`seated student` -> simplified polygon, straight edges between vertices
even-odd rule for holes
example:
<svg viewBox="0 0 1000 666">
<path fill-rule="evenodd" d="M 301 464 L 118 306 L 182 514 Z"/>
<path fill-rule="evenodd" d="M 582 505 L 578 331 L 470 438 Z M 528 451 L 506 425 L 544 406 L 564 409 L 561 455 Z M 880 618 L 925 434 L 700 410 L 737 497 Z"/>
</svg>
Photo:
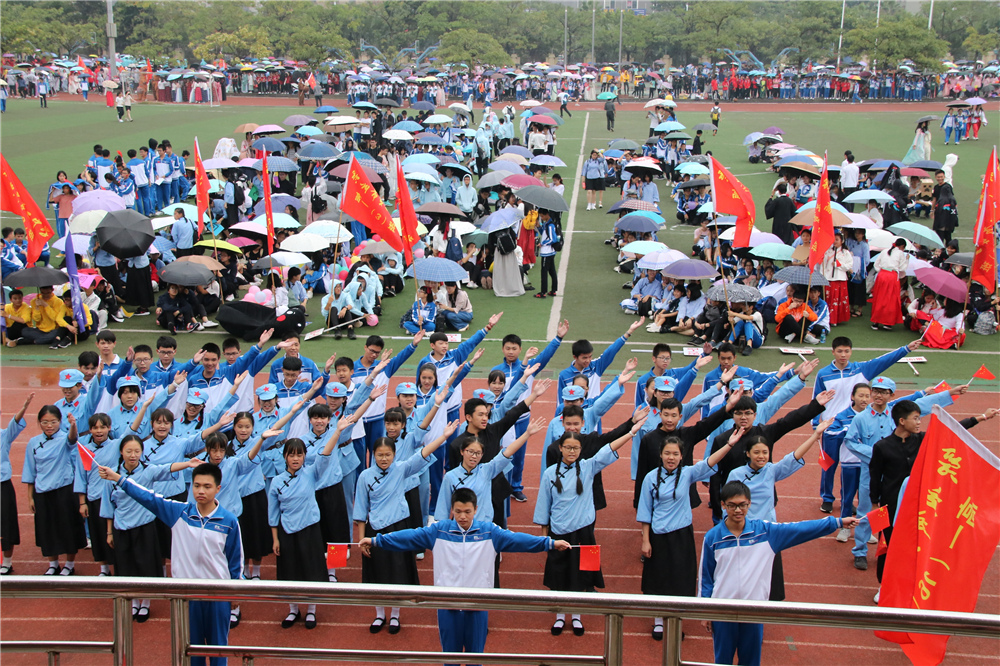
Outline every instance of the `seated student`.
<svg viewBox="0 0 1000 666">
<path fill-rule="evenodd" d="M 699 345 L 708 342 L 718 344 L 723 338 L 728 326 L 727 308 L 724 301 L 709 300 L 701 313 L 694 319 L 693 326 L 694 337 L 691 342 Z"/>
<path fill-rule="evenodd" d="M 434 297 L 434 293 L 429 287 L 424 287 L 415 301 L 410 311 L 410 319 L 405 319 L 402 323 L 402 327 L 411 334 L 415 334 L 421 330 L 433 333 L 436 329 L 435 320 L 437 313 L 437 305 Z"/>
<path fill-rule="evenodd" d="M 433 549 L 436 563 L 442 564 L 434 568 L 434 585 L 444 587 L 492 588 L 494 584 L 494 563 L 498 554 L 504 552 L 538 552 L 554 550 L 567 551 L 571 545 L 565 541 L 508 531 L 491 523 L 474 520 L 478 503 L 476 493 L 466 488 L 459 488 L 453 494 L 451 500 L 451 519 L 420 528 L 403 530 L 363 538 L 359 544 L 366 557 L 376 548 L 397 551 L 415 551 Z M 443 651 L 451 652 L 483 653 L 488 632 L 488 611 L 438 610 L 439 634 Z"/>
<path fill-rule="evenodd" d="M 701 315 L 707 304 L 707 299 L 702 295 L 699 283 L 693 282 L 686 287 L 686 295 L 679 303 L 675 323 L 669 330 L 672 332 L 693 337 L 695 334 L 694 325 L 696 318 Z"/>
<path fill-rule="evenodd" d="M 907 312 L 904 316 L 904 325 L 911 331 L 922 333 L 931 321 L 937 320 L 943 313 L 943 309 L 938 302 L 935 293 L 925 287 L 920 297 L 910 301 L 907 308 Z"/>
<path fill-rule="evenodd" d="M 725 484 L 720 492 L 720 499 L 726 511 L 726 518 L 710 530 L 704 538 L 701 560 L 701 583 L 700 596 L 704 598 L 734 598 L 749 601 L 767 601 L 771 584 L 772 562 L 776 554 L 786 549 L 831 533 L 840 528 L 850 528 L 859 521 L 854 517 L 840 519 L 832 517 L 794 523 L 774 523 L 746 518 L 751 505 L 751 494 L 746 485 L 737 480 Z M 751 666 L 759 666 L 763 639 L 763 624 L 705 621 L 704 625 L 712 633 L 715 662 L 731 664 L 738 651 L 739 663 Z"/>
<path fill-rule="evenodd" d="M 194 314 L 186 299 L 181 294 L 181 288 L 176 284 L 168 285 L 167 291 L 157 299 L 156 310 L 157 324 L 161 327 L 167 329 L 172 335 L 176 335 L 179 326 L 182 332 L 189 332 L 195 330 Z"/>
<path fill-rule="evenodd" d="M 965 326 L 965 319 L 964 304 L 945 297 L 943 310 L 939 310 L 933 322 L 929 325 L 926 333 L 923 337 L 923 346 L 940 349 L 959 349 L 964 342 L 966 337 Z"/>
<path fill-rule="evenodd" d="M 817 320 L 807 327 L 814 338 L 819 338 L 820 343 L 824 343 L 830 330 L 830 310 L 828 304 L 822 298 L 822 287 L 812 286 L 809 290 L 809 299 L 808 306 L 817 314 Z"/>
<path fill-rule="evenodd" d="M 648 269 L 631 290 L 631 298 L 622 301 L 621 306 L 626 313 L 644 316 L 649 315 L 653 308 L 653 304 L 663 298 L 663 282 L 662 277 L 657 270 Z"/>
<path fill-rule="evenodd" d="M 814 322 L 818 321 L 818 316 L 805 302 L 805 291 L 796 287 L 790 300 L 781 303 L 776 312 L 777 327 L 776 333 L 790 343 L 796 340 L 803 340 L 809 344 L 819 344 L 819 339 L 809 332 L 809 327 L 802 324 L 803 316 L 809 321 Z"/>
<path fill-rule="evenodd" d="M 7 339 L 10 341 L 15 341 L 22 337 L 24 329 L 30 325 L 31 319 L 31 308 L 23 301 L 23 292 L 19 289 L 12 289 L 9 294 L 10 302 L 5 304 L 3 308 L 3 315 L 5 322 Z"/>
<path fill-rule="evenodd" d="M 740 304 L 734 303 L 727 316 L 731 326 L 731 332 L 728 340 L 737 346 L 742 355 L 747 356 L 751 355 L 754 349 L 760 348 L 765 343 L 767 330 L 762 314 L 754 309 L 750 304 Z"/>
<path fill-rule="evenodd" d="M 652 321 L 647 327 L 647 331 L 655 333 L 668 333 L 676 320 L 680 303 L 685 297 L 685 285 L 681 282 L 677 282 L 669 291 L 665 288 L 662 300 L 655 304 L 652 314 Z"/>
</svg>

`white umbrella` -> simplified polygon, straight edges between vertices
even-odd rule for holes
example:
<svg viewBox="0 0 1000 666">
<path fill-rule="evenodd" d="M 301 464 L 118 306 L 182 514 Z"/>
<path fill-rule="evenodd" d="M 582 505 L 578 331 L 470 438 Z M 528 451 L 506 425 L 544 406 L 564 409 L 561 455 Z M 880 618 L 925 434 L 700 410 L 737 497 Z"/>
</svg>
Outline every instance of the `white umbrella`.
<svg viewBox="0 0 1000 666">
<path fill-rule="evenodd" d="M 69 225 L 69 232 L 76 234 L 87 234 L 94 233 L 98 225 L 103 219 L 108 211 L 100 210 L 91 210 L 75 215 L 70 218 Z"/>
<path fill-rule="evenodd" d="M 329 240 L 331 244 L 347 242 L 353 239 L 353 235 L 340 223 L 331 221 L 318 221 L 306 226 L 304 231 L 310 234 L 321 236 Z"/>
<path fill-rule="evenodd" d="M 542 105 L 540 101 L 534 100 L 526 100 L 519 103 L 522 108 L 531 108 Z"/>
<path fill-rule="evenodd" d="M 328 125 L 355 125 L 361 122 L 357 118 L 350 116 L 329 116 L 323 121 Z"/>
<path fill-rule="evenodd" d="M 203 161 L 203 166 L 206 170 L 221 169 L 227 169 L 236 167 L 236 162 L 234 162 L 230 159 L 222 158 L 210 158 Z"/>
<path fill-rule="evenodd" d="M 420 172 L 412 172 L 403 174 L 406 180 L 414 180 L 436 184 L 441 184 L 440 180 L 428 174 Z"/>
<path fill-rule="evenodd" d="M 449 224 L 449 235 L 453 232 L 460 237 L 478 230 L 475 225 L 469 222 L 457 221 L 451 221 Z"/>
<path fill-rule="evenodd" d="M 403 130 L 390 129 L 390 130 L 383 132 L 383 138 L 392 141 L 411 141 L 415 139 L 412 134 Z"/>
<path fill-rule="evenodd" d="M 298 266 L 313 263 L 306 255 L 298 252 L 282 251 L 278 251 L 258 261 L 257 263 L 270 259 L 272 263 L 282 266 Z"/>
<path fill-rule="evenodd" d="M 321 251 L 329 247 L 330 243 L 330 239 L 326 237 L 311 233 L 305 232 L 301 232 L 290 236 L 283 241 L 280 246 L 281 250 L 292 252 L 298 252 L 307 253 Z"/>
<path fill-rule="evenodd" d="M 899 237 L 884 229 L 865 229 L 867 242 L 871 251 L 881 251 L 893 246 L 895 240 Z M 908 240 L 904 239 L 906 242 L 905 250 L 910 251 L 915 249 L 912 243 Z"/>
<path fill-rule="evenodd" d="M 163 216 L 164 217 L 152 218 L 151 223 L 154 231 L 170 227 L 174 224 L 175 221 L 173 217 Z"/>
<path fill-rule="evenodd" d="M 90 235 L 80 234 L 73 234 L 73 249 L 76 254 L 87 255 L 91 239 Z M 65 252 L 66 236 L 60 238 L 53 243 L 52 248 L 60 251 L 61 252 Z"/>
<path fill-rule="evenodd" d="M 645 109 L 654 108 L 660 106 L 664 106 L 665 100 L 659 98 L 651 100 L 646 103 L 643 108 Z"/>
<path fill-rule="evenodd" d="M 466 105 L 461 103 L 453 103 L 449 105 L 449 108 L 456 110 L 463 111 L 467 113 L 471 112 L 470 108 Z"/>
</svg>

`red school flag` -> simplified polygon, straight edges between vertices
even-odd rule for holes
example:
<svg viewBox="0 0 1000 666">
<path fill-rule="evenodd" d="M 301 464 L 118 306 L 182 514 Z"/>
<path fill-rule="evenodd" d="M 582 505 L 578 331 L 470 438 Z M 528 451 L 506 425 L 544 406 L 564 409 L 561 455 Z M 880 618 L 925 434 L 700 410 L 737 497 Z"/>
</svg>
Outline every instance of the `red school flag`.
<svg viewBox="0 0 1000 666">
<path fill-rule="evenodd" d="M 716 215 L 733 215 L 737 217 L 735 231 L 735 236 L 732 244 L 734 248 L 748 247 L 755 218 L 755 205 L 750 191 L 718 161 L 710 155 L 710 174 L 712 199 Z"/>
<path fill-rule="evenodd" d="M 86 471 L 90 471 L 96 462 L 95 456 L 86 446 L 79 442 L 76 443 L 83 467 Z"/>
<path fill-rule="evenodd" d="M 349 170 L 342 192 L 340 208 L 344 213 L 353 218 L 377 234 L 399 252 L 404 252 L 404 245 L 386 208 L 379 195 L 372 186 L 358 161 L 352 156 Z"/>
<path fill-rule="evenodd" d="M 887 505 L 873 510 L 866 515 L 869 521 L 872 534 L 881 532 L 890 526 L 891 522 Z"/>
<path fill-rule="evenodd" d="M 198 233 L 199 237 L 204 231 L 204 220 L 209 209 L 209 189 L 208 176 L 203 164 L 200 154 L 200 152 L 197 136 L 194 141 L 194 160 L 195 164 L 196 196 Z"/>
<path fill-rule="evenodd" d="M 819 189 L 817 194 L 808 265 L 812 271 L 822 262 L 827 250 L 833 245 L 834 236 L 831 201 L 827 162 L 824 156 L 824 164 Z"/>
<path fill-rule="evenodd" d="M 413 264 L 412 247 L 419 241 L 417 230 L 418 221 L 408 187 L 399 187 L 397 193 L 397 199 L 396 203 L 399 216 L 405 264 Z M 397 158 L 397 183 L 405 183 L 405 175 L 402 169 L 401 163 Z"/>
<path fill-rule="evenodd" d="M 996 250 L 995 227 L 1000 217 L 1000 165 L 998 161 L 996 147 L 994 147 L 984 179 L 973 237 L 975 247 L 970 280 L 978 282 L 991 294 L 996 291 Z"/>
<path fill-rule="evenodd" d="M 28 241 L 26 257 L 27 267 L 34 266 L 48 241 L 54 237 L 52 229 L 44 214 L 3 156 L 0 153 L 0 210 L 14 213 L 22 218 Z"/>
<path fill-rule="evenodd" d="M 262 159 L 262 168 L 263 194 L 265 205 L 265 212 L 267 233 L 268 251 L 269 255 L 273 253 L 274 247 L 273 206 L 271 199 L 271 188 L 270 177 L 267 165 L 267 154 L 265 153 Z"/>
<path fill-rule="evenodd" d="M 1000 459 L 939 406 L 933 406 L 929 425 L 899 506 L 884 569 L 879 606 L 886 607 L 957 612 L 974 612 L 986 570 L 1000 541 Z M 899 644 L 914 666 L 935 666 L 944 660 L 948 636 L 900 632 L 876 631 L 876 637 Z"/>
<path fill-rule="evenodd" d="M 601 560 L 600 553 L 601 549 L 600 545 L 584 545 L 580 547 L 580 563 L 579 567 L 581 571 L 600 571 L 601 567 Z"/>
<path fill-rule="evenodd" d="M 330 569 L 342 568 L 347 566 L 347 556 L 349 544 L 327 543 L 327 568 Z"/>
<path fill-rule="evenodd" d="M 995 380 L 996 378 L 994 374 L 984 364 L 973 374 L 973 378 L 988 380 Z"/>
</svg>

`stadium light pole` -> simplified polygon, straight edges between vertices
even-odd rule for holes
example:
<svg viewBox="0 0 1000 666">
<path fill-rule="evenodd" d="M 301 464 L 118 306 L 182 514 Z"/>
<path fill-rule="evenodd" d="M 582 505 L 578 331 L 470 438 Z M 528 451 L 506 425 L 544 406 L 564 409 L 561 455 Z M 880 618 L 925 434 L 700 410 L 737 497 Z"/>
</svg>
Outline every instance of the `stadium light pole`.
<svg viewBox="0 0 1000 666">
<path fill-rule="evenodd" d="M 846 0 L 843 0 L 842 7 L 842 12 L 837 54 L 836 73 L 840 74 L 841 54 L 846 8 Z"/>
<path fill-rule="evenodd" d="M 928 19 L 928 24 L 927 29 L 930 30 L 932 29 L 932 23 L 934 7 L 934 0 L 930 0 L 929 14 Z"/>
<path fill-rule="evenodd" d="M 106 0 L 107 8 L 107 24 L 106 28 L 108 41 L 108 49 L 109 57 L 108 61 L 109 69 L 113 78 L 117 78 L 118 73 L 115 40 L 117 36 L 117 29 L 114 21 L 113 10 L 113 6 L 114 0 Z"/>
<path fill-rule="evenodd" d="M 568 62 L 568 6 L 564 10 L 564 60 L 563 64 L 564 72 L 567 72 Z"/>
<path fill-rule="evenodd" d="M 621 10 L 620 19 L 619 41 L 618 64 L 618 69 L 621 70 L 622 58 L 622 46 L 623 24 L 624 10 Z"/>
</svg>

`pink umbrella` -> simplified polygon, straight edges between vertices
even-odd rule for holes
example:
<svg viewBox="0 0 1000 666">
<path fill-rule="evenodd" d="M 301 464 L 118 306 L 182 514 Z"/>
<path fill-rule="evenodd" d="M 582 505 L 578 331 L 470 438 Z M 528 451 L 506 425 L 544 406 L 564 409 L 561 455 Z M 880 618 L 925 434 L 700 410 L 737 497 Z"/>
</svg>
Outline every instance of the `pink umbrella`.
<svg viewBox="0 0 1000 666">
<path fill-rule="evenodd" d="M 529 118 L 529 122 L 535 124 L 539 124 L 546 125 L 550 126 L 558 124 L 558 121 L 549 116 L 545 115 L 534 115 Z"/>
<path fill-rule="evenodd" d="M 227 242 L 237 247 L 241 248 L 247 246 L 254 245 L 256 242 L 248 238 L 238 237 L 233 238 L 229 238 Z"/>
<path fill-rule="evenodd" d="M 247 222 L 238 223 L 229 227 L 230 231 L 238 232 L 251 233 L 266 236 L 267 232 L 266 227 L 262 224 L 257 222 L 249 221 Z"/>
<path fill-rule="evenodd" d="M 525 174 L 511 174 L 501 180 L 501 184 L 506 186 L 516 191 L 518 189 L 529 186 L 545 186 L 538 178 Z"/>
<path fill-rule="evenodd" d="M 350 168 L 349 162 L 336 167 L 329 172 L 330 176 L 343 179 L 347 178 Z M 369 167 L 359 164 L 363 171 L 370 181 L 374 182 L 383 180 L 381 176 Z"/>
<path fill-rule="evenodd" d="M 254 135 L 262 135 L 283 133 L 287 131 L 280 126 L 271 124 L 272 125 L 264 125 L 259 127 L 255 130 L 253 132 Z"/>
<path fill-rule="evenodd" d="M 109 211 L 125 210 L 127 207 L 124 200 L 120 196 L 115 193 L 105 190 L 98 189 L 89 191 L 82 194 L 73 200 L 73 207 L 74 215 L 78 215 L 85 212 L 97 210 L 111 212 Z"/>
<path fill-rule="evenodd" d="M 937 294 L 958 302 L 964 302 L 967 296 L 968 290 L 967 285 L 959 278 L 951 272 L 931 266 L 922 266 L 915 269 L 915 275 L 922 284 Z"/>
<path fill-rule="evenodd" d="M 247 158 L 242 160 L 241 160 L 235 164 L 235 166 L 244 167 L 252 167 L 256 164 L 257 160 L 253 158 Z"/>
</svg>

